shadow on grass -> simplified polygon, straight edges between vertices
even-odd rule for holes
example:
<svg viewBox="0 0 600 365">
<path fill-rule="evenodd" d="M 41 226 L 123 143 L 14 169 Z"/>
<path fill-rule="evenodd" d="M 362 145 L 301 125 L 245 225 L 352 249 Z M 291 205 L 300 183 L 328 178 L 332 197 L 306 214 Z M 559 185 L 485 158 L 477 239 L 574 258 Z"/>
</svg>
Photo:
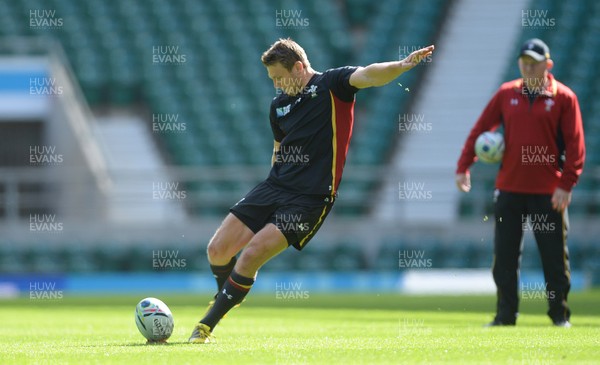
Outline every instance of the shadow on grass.
<svg viewBox="0 0 600 365">
<path fill-rule="evenodd" d="M 191 344 L 186 341 L 168 341 L 170 342 L 162 343 L 151 343 L 153 344 L 145 343 L 132 343 L 117 345 L 120 347 L 163 347 L 180 346 L 182 345 L 197 346 L 197 344 Z"/>
<path fill-rule="evenodd" d="M 212 345 L 210 344 L 200 344 L 202 345 L 195 344 L 191 344 L 186 341 L 174 341 L 172 342 L 170 341 L 166 343 L 159 343 L 149 344 L 144 342 L 126 343 L 120 343 L 108 344 L 108 345 L 104 343 L 100 344 L 88 344 L 82 345 L 80 344 L 76 345 L 71 346 L 73 347 L 83 348 L 110 347 L 169 347 L 186 345 L 193 346 L 201 346 Z"/>
</svg>

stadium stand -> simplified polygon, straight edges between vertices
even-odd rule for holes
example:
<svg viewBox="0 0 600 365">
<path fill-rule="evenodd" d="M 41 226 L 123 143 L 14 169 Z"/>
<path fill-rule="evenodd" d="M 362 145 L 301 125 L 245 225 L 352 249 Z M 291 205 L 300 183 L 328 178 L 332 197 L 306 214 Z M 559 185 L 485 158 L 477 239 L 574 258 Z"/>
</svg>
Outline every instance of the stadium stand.
<svg viewBox="0 0 600 365">
<path fill-rule="evenodd" d="M 302 26 L 285 27 L 277 24 L 277 11 L 265 0 L 249 2 L 194 1 L 188 0 L 177 3 L 164 0 L 124 0 L 114 4 L 97 0 L 80 2 L 52 0 L 45 4 L 35 0 L 4 5 L 2 13 L 9 25 L 0 30 L 0 35 L 46 35 L 58 38 L 67 54 L 87 99 L 92 106 L 144 106 L 153 114 L 177 113 L 186 122 L 191 134 L 161 134 L 159 138 L 173 164 L 192 166 L 263 165 L 270 157 L 271 133 L 267 122 L 269 101 L 274 92 L 259 59 L 260 54 L 277 38 L 291 36 L 306 48 L 314 68 L 320 70 L 350 64 L 360 64 L 398 58 L 399 39 L 408 44 L 432 44 L 445 8 L 443 0 L 420 2 L 415 0 L 387 1 L 377 4 L 354 0 L 347 3 L 311 1 L 293 1 L 285 4 L 285 9 L 295 9 L 290 16 L 305 19 L 310 32 Z M 395 139 L 385 138 L 396 126 L 395 117 L 411 100 L 404 88 L 413 86 L 419 77 L 420 70 L 403 76 L 403 87 L 391 87 L 359 94 L 357 127 L 348 163 L 359 165 L 383 165 L 390 152 Z M 348 181 L 343 192 L 352 198 L 347 205 L 341 202 L 336 214 L 360 214 L 368 212 L 368 196 L 376 186 L 374 182 Z M 54 9 L 67 25 L 59 30 L 27 27 L 27 22 L 14 20 L 29 17 L 30 9 Z M 351 48 L 350 34 L 355 27 L 362 27 L 367 39 L 361 50 Z M 184 68 L 155 62 L 160 55 L 180 56 L 176 62 Z M 207 183 L 202 188 L 220 190 L 223 185 Z M 192 213 L 203 214 L 208 212 L 201 210 Z M 396 34 L 387 38 L 382 34 Z"/>
<path fill-rule="evenodd" d="M 315 69 L 320 70 L 350 64 L 361 65 L 377 61 L 398 59 L 400 44 L 425 45 L 434 43 L 451 1 L 387 0 L 306 1 L 290 0 L 285 3 L 286 9 L 296 9 L 298 17 L 307 19 L 311 29 L 277 26 L 277 14 L 269 0 L 244 1 L 194 0 L 124 0 L 114 1 L 25 0 L 0 2 L 0 36 L 28 36 L 41 35 L 55 38 L 62 44 L 88 101 L 93 108 L 116 107 L 146 109 L 147 115 L 175 113 L 186 122 L 190 132 L 155 135 L 172 165 L 207 167 L 238 165 L 255 166 L 267 164 L 271 153 L 271 133 L 268 123 L 268 106 L 274 92 L 259 59 L 260 54 L 277 38 L 291 36 L 305 47 Z M 594 87 L 599 81 L 597 44 L 600 40 L 600 4 L 594 1 L 564 2 L 557 0 L 533 0 L 531 7 L 547 8 L 561 27 L 560 32 L 523 28 L 522 40 L 534 35 L 547 39 L 557 65 L 555 74 L 578 93 L 585 122 L 590 166 L 600 162 L 600 90 Z M 406 239 L 395 236 L 383 241 L 371 255 L 356 242 L 333 241 L 325 245 L 313 245 L 301 255 L 290 249 L 266 266 L 264 270 L 398 270 L 398 251 L 417 249 L 426 251 L 434 268 L 463 267 L 490 267 L 490 242 L 469 239 L 456 244 L 457 238 L 422 237 Z M 0 270 L 5 273 L 41 272 L 150 271 L 151 251 L 143 242 L 96 242 L 83 244 L 75 239 L 55 246 L 40 241 L 29 247 L 0 242 Z M 397 139 L 388 136 L 396 132 L 398 114 L 410 109 L 412 95 L 403 91 L 416 86 L 427 68 L 420 68 L 401 77 L 402 86 L 361 91 L 357 97 L 357 119 L 348 167 L 385 166 Z M 349 174 L 345 179 L 341 198 L 334 212 L 339 215 L 364 217 L 369 213 L 373 193 L 377 188 L 377 178 L 355 179 Z M 584 198 L 575 198 L 572 211 L 577 214 L 600 214 L 600 175 L 586 172 L 579 187 Z M 180 245 L 174 240 L 164 242 L 155 249 L 177 249 L 188 259 L 191 270 L 208 270 L 204 249 L 196 245 Z M 599 273 L 600 251 L 589 242 L 584 242 L 572 251 L 573 265 Z M 54 9 L 68 26 L 57 29 L 29 27 L 30 9 Z M 468 219 L 491 213 L 490 202 L 472 198 L 481 194 L 463 196 L 459 208 L 463 218 Z M 191 184 L 187 191 L 210 195 L 217 191 L 240 192 L 240 184 L 210 180 Z M 481 183 L 474 182 L 473 192 L 493 190 L 493 168 L 477 164 L 473 170 L 489 177 Z M 227 206 L 202 208 L 190 212 L 197 216 L 219 217 Z M 160 55 L 178 56 L 171 65 L 153 61 Z M 540 268 L 535 255 L 528 254 L 527 268 Z M 516 77 L 512 66 L 506 77 Z M 356 44 L 352 37 L 364 40 Z"/>
</svg>

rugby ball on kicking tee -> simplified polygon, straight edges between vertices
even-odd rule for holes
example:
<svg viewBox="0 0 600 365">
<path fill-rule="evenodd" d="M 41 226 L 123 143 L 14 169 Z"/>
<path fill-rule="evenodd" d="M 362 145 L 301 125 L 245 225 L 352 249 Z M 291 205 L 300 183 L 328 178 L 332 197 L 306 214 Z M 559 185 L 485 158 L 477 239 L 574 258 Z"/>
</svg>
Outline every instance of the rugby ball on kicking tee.
<svg viewBox="0 0 600 365">
<path fill-rule="evenodd" d="M 503 135 L 498 132 L 487 131 L 481 134 L 477 139 L 475 143 L 475 153 L 479 159 L 483 162 L 488 163 L 497 163 L 502 160 L 505 147 Z"/>
<path fill-rule="evenodd" d="M 135 321 L 138 329 L 143 336 L 151 342 L 154 341 L 164 341 L 170 337 L 173 331 L 174 325 L 174 321 L 170 310 L 164 302 L 156 298 L 149 297 L 141 300 L 137 305 L 135 311 Z"/>
</svg>

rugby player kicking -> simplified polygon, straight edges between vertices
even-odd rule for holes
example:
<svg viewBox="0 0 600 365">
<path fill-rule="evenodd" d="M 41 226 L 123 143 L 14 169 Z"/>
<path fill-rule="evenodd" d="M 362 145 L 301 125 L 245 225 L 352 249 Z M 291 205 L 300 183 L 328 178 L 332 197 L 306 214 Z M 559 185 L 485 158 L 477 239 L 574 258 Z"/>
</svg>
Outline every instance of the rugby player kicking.
<svg viewBox="0 0 600 365">
<path fill-rule="evenodd" d="M 260 57 L 275 88 L 282 91 L 270 104 L 270 122 L 274 137 L 272 168 L 268 177 L 234 205 L 208 244 L 207 253 L 210 266 L 218 285 L 218 292 L 204 317 L 196 325 L 189 339 L 189 343 L 210 343 L 212 331 L 227 312 L 242 301 L 253 285 L 259 268 L 272 258 L 290 246 L 302 250 L 318 231 L 333 206 L 341 179 L 353 127 L 355 94 L 359 89 L 382 86 L 392 81 L 431 55 L 434 49 L 433 45 L 413 52 L 403 60 L 372 64 L 365 67 L 348 66 L 328 70 L 322 73 L 313 70 L 304 49 L 290 38 L 278 40 Z"/>
</svg>

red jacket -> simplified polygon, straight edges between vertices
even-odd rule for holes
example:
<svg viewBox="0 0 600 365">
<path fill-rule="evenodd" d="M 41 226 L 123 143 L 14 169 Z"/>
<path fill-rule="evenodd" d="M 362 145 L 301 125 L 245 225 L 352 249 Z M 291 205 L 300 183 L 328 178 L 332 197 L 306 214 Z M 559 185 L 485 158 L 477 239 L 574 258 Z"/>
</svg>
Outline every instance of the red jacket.
<svg viewBox="0 0 600 365">
<path fill-rule="evenodd" d="M 577 98 L 573 91 L 549 74 L 549 82 L 539 96 L 530 101 L 529 95 L 522 92 L 522 78 L 502 84 L 488 104 L 472 129 L 465 143 L 457 165 L 456 173 L 466 173 L 471 165 L 477 160 L 474 150 L 474 145 L 477 138 L 483 132 L 496 129 L 502 124 L 504 128 L 505 151 L 496 180 L 496 189 L 519 193 L 552 194 L 558 186 L 569 192 L 576 184 L 583 168 L 585 155 L 584 135 L 580 110 Z M 564 161 L 560 158 L 564 153 Z"/>
</svg>

